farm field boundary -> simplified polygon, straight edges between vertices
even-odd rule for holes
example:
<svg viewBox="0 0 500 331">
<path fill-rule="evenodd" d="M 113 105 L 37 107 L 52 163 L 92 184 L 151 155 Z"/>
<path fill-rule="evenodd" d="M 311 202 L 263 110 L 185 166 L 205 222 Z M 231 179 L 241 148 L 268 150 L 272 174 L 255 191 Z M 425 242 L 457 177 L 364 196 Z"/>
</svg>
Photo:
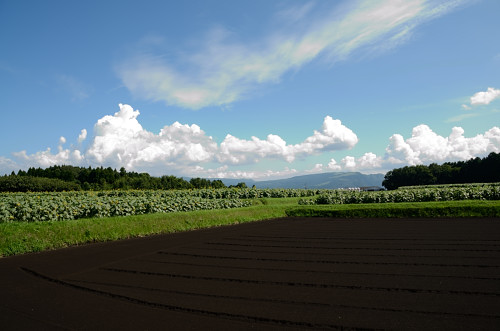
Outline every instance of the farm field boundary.
<svg viewBox="0 0 500 331">
<path fill-rule="evenodd" d="M 221 226 L 291 216 L 303 216 L 344 217 L 348 218 L 401 217 L 405 214 L 409 217 L 450 217 L 498 217 L 500 213 L 500 201 L 457 201 L 443 202 L 374 204 L 303 206 L 296 205 L 300 198 L 271 198 L 251 199 L 253 206 L 241 208 L 218 210 L 206 210 L 186 212 L 161 213 L 119 217 L 89 218 L 65 221 L 23 222 L 14 222 L 0 223 L 0 257 L 50 250 L 90 243 L 112 241 L 153 235 L 187 231 L 197 229 Z"/>
<path fill-rule="evenodd" d="M 500 264 L 500 218 L 471 218 L 449 219 L 420 218 L 396 219 L 346 219 L 289 217 L 258 222 L 90 245 L 0 259 L 0 277 L 2 300 L 0 304 L 0 324 L 3 330 L 141 330 L 173 327 L 182 330 L 299 330 L 500 330 L 500 290 L 498 285 Z"/>
<path fill-rule="evenodd" d="M 58 249 L 66 247 L 98 242 L 102 242 L 178 232 L 213 227 L 284 217 L 286 208 L 297 205 L 299 198 L 265 198 L 247 200 L 253 205 L 249 207 L 226 209 L 146 214 L 142 215 L 85 218 L 73 220 L 59 221 L 15 222 L 0 223 L 0 257 Z"/>
<path fill-rule="evenodd" d="M 380 203 L 358 204 L 315 205 L 305 205 L 288 208 L 286 211 L 287 216 L 304 217 L 326 217 L 349 218 L 398 218 L 419 217 L 442 218 L 473 217 L 500 217 L 500 201 L 466 200 L 464 201 L 426 202 L 398 203 Z"/>
</svg>

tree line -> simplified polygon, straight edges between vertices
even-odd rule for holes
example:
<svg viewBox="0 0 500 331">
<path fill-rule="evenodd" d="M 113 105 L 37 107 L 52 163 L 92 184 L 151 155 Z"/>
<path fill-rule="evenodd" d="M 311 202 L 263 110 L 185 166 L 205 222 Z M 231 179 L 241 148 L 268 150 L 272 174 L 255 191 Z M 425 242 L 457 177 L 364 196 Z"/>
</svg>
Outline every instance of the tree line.
<svg viewBox="0 0 500 331">
<path fill-rule="evenodd" d="M 23 192 L 85 190 L 137 189 L 161 189 L 165 190 L 174 189 L 226 188 L 225 184 L 220 180 L 212 180 L 201 178 L 192 178 L 188 181 L 182 178 L 167 175 L 159 177 L 152 176 L 147 173 L 128 172 L 122 167 L 118 172 L 116 169 L 100 167 L 92 168 L 79 167 L 68 165 L 56 165 L 44 169 L 31 167 L 27 171 L 19 170 L 17 174 L 13 171 L 10 175 L 6 175 L 0 178 L 0 191 L 7 192 Z M 245 183 L 240 183 L 235 187 L 246 187 Z"/>
<path fill-rule="evenodd" d="M 433 163 L 427 166 L 425 165 L 407 166 L 400 168 L 394 169 L 386 173 L 382 185 L 387 189 L 391 190 L 403 186 L 424 185 L 445 184 L 468 183 L 477 183 L 500 182 L 500 153 L 491 152 L 487 157 L 481 158 L 477 157 L 465 161 L 451 162 L 447 162 L 440 165 Z"/>
</svg>

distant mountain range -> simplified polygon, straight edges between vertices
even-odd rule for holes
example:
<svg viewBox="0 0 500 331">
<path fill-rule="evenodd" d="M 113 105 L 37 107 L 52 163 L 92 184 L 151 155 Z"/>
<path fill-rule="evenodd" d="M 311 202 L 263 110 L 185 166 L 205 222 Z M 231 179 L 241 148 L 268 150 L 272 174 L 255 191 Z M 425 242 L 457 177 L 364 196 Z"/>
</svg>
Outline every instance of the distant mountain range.
<svg viewBox="0 0 500 331">
<path fill-rule="evenodd" d="M 384 174 L 370 174 L 368 175 L 357 172 L 332 172 L 326 173 L 297 176 L 285 179 L 270 180 L 262 181 L 257 181 L 250 179 L 237 179 L 211 178 L 211 180 L 216 179 L 220 179 L 226 186 L 235 185 L 241 182 L 245 182 L 248 187 L 252 187 L 254 185 L 258 188 L 284 188 L 331 189 L 357 187 L 377 186 L 382 187 L 382 182 L 384 179 Z"/>
</svg>

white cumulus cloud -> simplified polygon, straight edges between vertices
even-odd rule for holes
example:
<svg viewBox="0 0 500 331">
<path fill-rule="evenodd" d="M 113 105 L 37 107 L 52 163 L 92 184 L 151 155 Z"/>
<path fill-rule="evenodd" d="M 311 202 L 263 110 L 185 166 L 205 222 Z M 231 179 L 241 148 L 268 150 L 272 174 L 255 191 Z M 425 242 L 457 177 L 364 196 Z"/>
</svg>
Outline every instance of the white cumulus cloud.
<svg viewBox="0 0 500 331">
<path fill-rule="evenodd" d="M 500 97 L 500 89 L 497 89 L 490 87 L 485 91 L 483 91 L 475 93 L 470 99 L 471 106 L 472 105 L 487 105 L 497 98 Z"/>
<path fill-rule="evenodd" d="M 206 169 L 201 166 L 196 166 L 192 168 L 186 169 L 190 173 L 197 174 L 197 176 L 201 176 L 207 178 L 242 178 L 240 179 L 250 178 L 256 180 L 261 180 L 281 178 L 287 178 L 297 174 L 298 172 L 297 170 L 292 168 L 286 167 L 282 170 L 266 170 L 262 171 L 256 170 L 230 170 L 228 166 L 226 165 L 216 168 L 212 168 Z"/>
<path fill-rule="evenodd" d="M 162 128 L 159 134 L 155 134 L 144 129 L 138 121 L 139 111 L 135 110 L 130 106 L 119 104 L 120 110 L 112 116 L 108 115 L 98 120 L 94 128 L 94 138 L 86 154 L 87 158 L 95 163 L 103 163 L 124 166 L 128 169 L 134 169 L 142 165 L 148 166 L 153 165 L 186 164 L 209 161 L 213 158 L 217 150 L 217 144 L 196 125 L 183 125 L 177 122 Z"/>
<path fill-rule="evenodd" d="M 87 131 L 86 129 L 82 129 L 81 132 L 78 137 L 78 142 L 80 143 L 84 141 L 87 137 Z"/>
<path fill-rule="evenodd" d="M 449 118 L 446 122 L 459 122 L 465 119 L 479 116 L 482 115 L 478 112 L 471 112 L 476 106 L 483 105 L 488 105 L 496 99 L 500 97 L 500 89 L 497 89 L 490 87 L 485 91 L 481 91 L 476 93 L 470 97 L 470 104 L 462 104 L 461 107 L 466 112 Z"/>
<path fill-rule="evenodd" d="M 333 171 L 345 171 L 384 172 L 389 170 L 407 165 L 412 165 L 449 162 L 462 161 L 477 157 L 484 157 L 493 152 L 500 153 L 500 128 L 494 127 L 483 133 L 469 138 L 464 136 L 465 130 L 460 127 L 453 127 L 449 137 L 443 137 L 432 131 L 429 126 L 423 124 L 413 128 L 411 137 L 406 139 L 400 134 L 393 134 L 389 139 L 389 143 L 383 156 L 378 156 L 370 151 L 360 157 L 346 156 L 338 164 L 333 157 L 327 165 L 326 170 Z"/>
<path fill-rule="evenodd" d="M 377 155 L 371 152 L 368 152 L 360 157 L 356 158 L 352 156 L 347 156 L 342 159 L 339 164 L 332 158 L 328 164 L 327 169 L 331 171 L 361 171 L 370 173 L 373 172 L 383 172 L 384 168 L 383 169 L 384 163 L 383 157 Z"/>
<path fill-rule="evenodd" d="M 384 156 L 368 152 L 359 157 L 346 156 L 338 162 L 333 158 L 326 164 L 316 163 L 312 169 L 299 171 L 286 167 L 282 170 L 262 170 L 264 163 L 273 160 L 290 163 L 308 156 L 349 149 L 357 145 L 358 139 L 355 133 L 336 119 L 326 116 L 321 127 L 298 144 L 287 144 L 285 140 L 276 134 L 270 134 L 264 139 L 253 137 L 248 140 L 239 138 L 229 134 L 219 145 L 196 124 L 182 124 L 178 122 L 163 127 L 157 134 L 144 129 L 138 120 L 140 112 L 127 105 L 120 104 L 118 112 L 103 117 L 96 122 L 92 139 L 88 142 L 86 150 L 72 144 L 67 148 L 63 147 L 67 142 L 66 138 L 60 137 L 57 149 L 54 153 L 50 148 L 31 154 L 24 151 L 13 153 L 15 160 L 0 156 L 0 171 L 7 174 L 11 171 L 31 167 L 48 167 L 53 165 L 68 164 L 80 166 L 110 166 L 115 168 L 124 167 L 130 171 L 146 171 L 154 175 L 172 174 L 176 175 L 233 178 L 248 178 L 261 179 L 283 177 L 305 173 L 315 173 L 327 171 L 362 171 L 367 173 L 382 172 L 401 166 L 465 160 L 475 157 L 483 157 L 492 152 L 500 153 L 500 127 L 493 127 L 485 132 L 471 137 L 466 137 L 464 129 L 460 127 L 453 127 L 449 136 L 441 136 L 424 124 L 414 127 L 410 137 L 406 138 L 400 134 L 394 134 L 390 137 Z M 79 142 L 88 137 L 85 128 L 78 137 Z M 262 161 L 261 165 L 255 169 L 252 164 Z"/>
<path fill-rule="evenodd" d="M 84 157 L 80 151 L 78 150 L 63 149 L 60 145 L 57 154 L 53 154 L 50 148 L 48 148 L 44 151 L 40 151 L 33 154 L 28 155 L 26 151 L 22 151 L 13 153 L 16 158 L 20 160 L 20 164 L 45 168 L 55 165 L 69 164 L 76 165 L 81 165 Z"/>
<path fill-rule="evenodd" d="M 320 173 L 324 172 L 324 169 L 323 164 L 319 163 L 316 163 L 313 168 L 308 170 L 305 170 L 305 173 L 312 174 Z"/>
<path fill-rule="evenodd" d="M 331 171 L 338 171 L 342 169 L 341 164 L 340 166 L 334 158 L 331 158 L 328 164 L 327 165 L 327 169 Z"/>
<path fill-rule="evenodd" d="M 178 122 L 163 127 L 157 134 L 144 129 L 138 119 L 140 112 L 125 104 L 119 104 L 119 111 L 111 115 L 107 115 L 99 119 L 94 126 L 93 135 L 85 150 L 81 150 L 81 142 L 87 138 L 87 130 L 83 128 L 78 136 L 78 144 L 65 149 L 63 145 L 67 142 L 66 137 L 60 137 L 56 154 L 50 148 L 32 154 L 22 151 L 13 154 L 22 169 L 31 166 L 47 167 L 58 164 L 124 167 L 130 171 L 146 171 L 154 175 L 171 174 L 192 176 L 211 175 L 218 177 L 252 177 L 281 176 L 297 171 L 286 168 L 282 171 L 247 171 L 228 169 L 229 164 L 242 166 L 269 159 L 288 162 L 314 154 L 352 148 L 358 141 L 356 134 L 336 119 L 326 116 L 321 127 L 299 144 L 288 144 L 279 135 L 269 134 L 265 140 L 253 137 L 249 140 L 241 139 L 229 134 L 219 145 L 196 124 L 182 124 Z M 7 168 L 16 163 L 5 158 L 2 162 L 2 168 Z"/>
<path fill-rule="evenodd" d="M 381 167 L 383 162 L 382 158 L 371 152 L 367 152 L 369 153 L 366 153 L 357 160 L 357 164 L 360 169 L 376 169 Z"/>
<path fill-rule="evenodd" d="M 351 130 L 342 124 L 340 120 L 336 120 L 329 116 L 326 116 L 320 131 L 314 130 L 313 135 L 307 138 L 301 143 L 293 145 L 287 145 L 286 141 L 276 135 L 272 134 L 268 135 L 266 140 L 262 140 L 256 137 L 252 137 L 251 140 L 246 140 L 237 138 L 228 134 L 220 146 L 219 161 L 234 164 L 239 164 L 257 162 L 263 158 L 274 158 L 283 159 L 288 162 L 293 162 L 296 158 L 323 152 L 347 149 L 354 147 L 358 141 L 356 134 Z"/>
<path fill-rule="evenodd" d="M 499 127 L 494 127 L 483 134 L 479 134 L 474 137 L 468 138 L 464 137 L 464 130 L 460 127 L 453 127 L 451 134 L 447 137 L 441 136 L 432 131 L 427 125 L 423 124 L 413 128 L 411 137 L 405 140 L 401 135 L 397 134 L 391 136 L 389 145 L 386 149 L 386 158 L 391 160 L 395 163 L 399 162 L 411 165 L 461 160 L 464 160 L 481 155 L 485 155 L 491 152 L 496 152 L 500 151 L 499 137 L 500 131 Z"/>
<path fill-rule="evenodd" d="M 348 171 L 354 171 L 356 167 L 356 165 L 355 158 L 352 156 L 345 156 L 341 161 L 341 163 L 344 169 Z"/>
<path fill-rule="evenodd" d="M 2 156 L 0 156 L 0 174 L 9 174 L 13 171 L 17 171 L 16 172 L 20 169 L 20 167 L 17 163 L 10 159 Z"/>
<path fill-rule="evenodd" d="M 55 165 L 69 164 L 76 165 L 83 165 L 85 157 L 79 149 L 72 148 L 70 149 L 62 147 L 66 142 L 66 138 L 62 135 L 59 139 L 59 144 L 57 149 L 57 153 L 53 154 L 51 148 L 48 148 L 44 151 L 39 151 L 33 154 L 28 154 L 25 150 L 12 153 L 18 160 L 18 168 L 26 168 L 31 166 L 36 167 L 41 167 L 43 168 Z"/>
</svg>

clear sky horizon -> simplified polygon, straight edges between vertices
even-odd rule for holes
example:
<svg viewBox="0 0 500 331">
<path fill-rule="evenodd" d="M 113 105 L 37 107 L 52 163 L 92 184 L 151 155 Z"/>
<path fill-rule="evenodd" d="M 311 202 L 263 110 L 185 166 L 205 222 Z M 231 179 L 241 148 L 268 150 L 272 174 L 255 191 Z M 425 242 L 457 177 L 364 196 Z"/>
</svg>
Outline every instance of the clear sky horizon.
<svg viewBox="0 0 500 331">
<path fill-rule="evenodd" d="M 291 1 L 247 0 L 181 1 L 26 1 L 0 0 L 0 139 L 0 175 L 27 168 L 66 164 L 78 166 L 101 166 L 160 175 L 219 178 L 249 178 L 261 180 L 332 171 L 359 171 L 365 173 L 383 173 L 402 166 L 464 160 L 500 151 L 500 0 Z"/>
</svg>

